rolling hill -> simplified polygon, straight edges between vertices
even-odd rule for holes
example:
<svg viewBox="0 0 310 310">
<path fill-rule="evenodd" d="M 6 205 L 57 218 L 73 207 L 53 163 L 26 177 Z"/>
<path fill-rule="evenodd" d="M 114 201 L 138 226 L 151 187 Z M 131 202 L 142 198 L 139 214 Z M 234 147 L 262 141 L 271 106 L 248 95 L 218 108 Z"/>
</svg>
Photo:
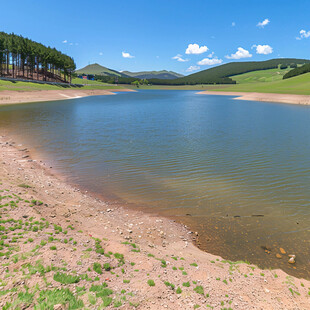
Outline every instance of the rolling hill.
<svg viewBox="0 0 310 310">
<path fill-rule="evenodd" d="M 283 79 L 271 82 L 266 83 L 262 82 L 252 83 L 247 83 L 232 85 L 221 87 L 216 86 L 212 87 L 212 90 L 224 91 L 233 92 L 249 92 L 268 93 L 291 94 L 310 95 L 310 73 L 306 73 L 301 75 L 300 75 L 287 79 Z"/>
<path fill-rule="evenodd" d="M 286 73 L 292 70 L 291 68 L 282 69 L 276 68 L 277 69 L 258 70 L 245 73 L 239 75 L 235 75 L 231 77 L 233 80 L 237 82 L 237 84 L 252 83 L 263 82 L 263 83 L 276 81 L 278 80 L 282 80 Z"/>
<path fill-rule="evenodd" d="M 150 71 L 138 72 L 122 71 L 121 73 L 125 74 L 127 76 L 133 77 L 141 79 L 174 79 L 183 77 L 183 75 L 172 71 L 163 70 L 161 71 Z"/>
<path fill-rule="evenodd" d="M 101 76 L 112 76 L 127 77 L 126 75 L 115 70 L 113 70 L 103 66 L 96 63 L 95 64 L 91 64 L 86 66 L 86 67 L 76 70 L 75 73 L 80 74 L 103 75 Z"/>
<path fill-rule="evenodd" d="M 280 58 L 278 59 L 273 59 L 265 61 L 257 61 L 233 62 L 225 64 L 201 71 L 184 77 L 172 80 L 160 80 L 152 79 L 151 83 L 159 85 L 184 85 L 207 84 L 235 84 L 234 76 L 253 71 L 275 69 L 280 65 L 301 64 L 310 63 L 310 60 L 305 59 L 285 58 Z"/>
</svg>

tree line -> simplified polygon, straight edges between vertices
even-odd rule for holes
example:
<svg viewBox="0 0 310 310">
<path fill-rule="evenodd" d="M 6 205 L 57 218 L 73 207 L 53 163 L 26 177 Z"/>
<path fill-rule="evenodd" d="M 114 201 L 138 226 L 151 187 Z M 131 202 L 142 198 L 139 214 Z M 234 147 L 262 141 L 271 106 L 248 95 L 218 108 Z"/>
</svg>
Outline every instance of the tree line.
<svg viewBox="0 0 310 310">
<path fill-rule="evenodd" d="M 4 32 L 0 32 L 0 76 L 4 77 L 26 79 L 59 82 L 71 82 L 72 74 L 76 68 L 73 58 L 53 48 L 45 46 L 42 44 L 23 37 L 24 36 L 13 34 L 15 33 L 8 34 Z"/>
<path fill-rule="evenodd" d="M 306 64 L 302 65 L 304 66 L 297 67 L 292 70 L 291 70 L 284 75 L 283 78 L 284 79 L 290 78 L 296 76 L 310 72 L 310 63 Z"/>
</svg>

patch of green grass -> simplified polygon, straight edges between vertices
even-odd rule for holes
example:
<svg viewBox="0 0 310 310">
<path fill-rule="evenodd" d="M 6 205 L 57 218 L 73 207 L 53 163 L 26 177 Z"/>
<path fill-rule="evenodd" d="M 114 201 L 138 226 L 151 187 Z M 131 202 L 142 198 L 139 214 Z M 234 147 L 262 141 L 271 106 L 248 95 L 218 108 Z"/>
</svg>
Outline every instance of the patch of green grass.
<svg viewBox="0 0 310 310">
<path fill-rule="evenodd" d="M 39 295 L 39 297 L 37 300 L 37 305 L 33 306 L 35 310 L 39 310 L 43 309 L 52 310 L 54 309 L 54 305 L 58 304 L 65 305 L 70 309 L 80 309 L 84 308 L 84 305 L 83 301 L 74 296 L 74 294 L 67 288 L 63 289 L 62 287 L 61 289 L 47 290 L 42 290 Z"/>
<path fill-rule="evenodd" d="M 182 285 L 185 287 L 190 287 L 190 282 L 184 282 Z"/>
<path fill-rule="evenodd" d="M 166 281 L 163 283 L 167 286 L 171 287 L 172 291 L 173 290 L 175 289 L 175 285 L 167 281 Z"/>
<path fill-rule="evenodd" d="M 152 287 L 153 286 L 155 286 L 155 282 L 154 281 L 150 279 L 150 280 L 147 281 L 147 284 Z"/>
<path fill-rule="evenodd" d="M 110 271 L 112 269 L 109 263 L 105 263 L 103 266 L 104 270 L 106 271 Z"/>
<path fill-rule="evenodd" d="M 204 290 L 202 286 L 196 286 L 194 289 L 195 292 L 199 294 L 204 295 Z"/>
<path fill-rule="evenodd" d="M 22 184 L 17 185 L 22 188 L 30 188 L 32 187 L 26 184 L 22 183 Z"/>
<path fill-rule="evenodd" d="M 69 284 L 78 283 L 80 281 L 80 277 L 79 276 L 75 276 L 63 273 L 57 272 L 53 277 L 54 280 L 63 284 Z"/>
<path fill-rule="evenodd" d="M 102 267 L 100 263 L 95 262 L 93 265 L 93 269 L 96 273 L 101 274 L 102 274 Z"/>
</svg>

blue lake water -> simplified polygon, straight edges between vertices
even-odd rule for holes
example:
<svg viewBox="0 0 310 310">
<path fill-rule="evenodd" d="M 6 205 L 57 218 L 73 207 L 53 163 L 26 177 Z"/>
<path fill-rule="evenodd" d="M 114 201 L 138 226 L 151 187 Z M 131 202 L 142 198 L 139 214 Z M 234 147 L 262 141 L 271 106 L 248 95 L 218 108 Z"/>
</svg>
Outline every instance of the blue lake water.
<svg viewBox="0 0 310 310">
<path fill-rule="evenodd" d="M 17 141 L 26 144 L 47 160 L 70 181 L 99 194 L 128 202 L 138 208 L 172 217 L 199 232 L 198 244 L 203 249 L 233 260 L 247 260 L 263 267 L 278 267 L 298 276 L 310 278 L 310 107 L 284 104 L 234 100 L 229 96 L 204 96 L 192 91 L 141 90 L 133 93 L 119 93 L 114 96 L 100 96 L 53 102 L 47 102 L 0 107 L 0 128 L 15 136 Z M 293 267 L 287 263 L 287 257 L 276 259 L 274 254 L 279 253 L 279 247 L 284 248 L 289 254 L 297 254 L 297 262 Z M 265 254 L 264 246 L 271 247 L 271 254 Z"/>
</svg>

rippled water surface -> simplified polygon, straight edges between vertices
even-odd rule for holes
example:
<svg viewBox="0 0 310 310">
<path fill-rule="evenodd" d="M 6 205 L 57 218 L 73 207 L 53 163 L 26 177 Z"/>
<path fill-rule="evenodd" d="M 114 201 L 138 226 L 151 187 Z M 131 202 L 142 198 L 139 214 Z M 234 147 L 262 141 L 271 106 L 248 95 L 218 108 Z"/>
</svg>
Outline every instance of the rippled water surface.
<svg viewBox="0 0 310 310">
<path fill-rule="evenodd" d="M 120 93 L 114 96 L 101 96 L 62 101 L 0 107 L 0 130 L 4 128 L 14 135 L 18 141 L 28 144 L 44 159 L 53 162 L 53 166 L 71 181 L 100 194 L 111 195 L 134 204 L 139 208 L 174 217 L 200 233 L 199 242 L 201 248 L 232 260 L 248 260 L 263 267 L 281 268 L 292 274 L 310 278 L 310 107 L 292 105 L 235 100 L 231 97 L 199 95 L 192 91 L 141 91 L 134 93 Z M 298 257 L 295 266 L 287 264 L 287 257 L 276 259 L 274 254 L 279 253 L 279 246 Z M 271 254 L 266 254 L 262 249 L 266 246 L 271 248 Z"/>
</svg>

